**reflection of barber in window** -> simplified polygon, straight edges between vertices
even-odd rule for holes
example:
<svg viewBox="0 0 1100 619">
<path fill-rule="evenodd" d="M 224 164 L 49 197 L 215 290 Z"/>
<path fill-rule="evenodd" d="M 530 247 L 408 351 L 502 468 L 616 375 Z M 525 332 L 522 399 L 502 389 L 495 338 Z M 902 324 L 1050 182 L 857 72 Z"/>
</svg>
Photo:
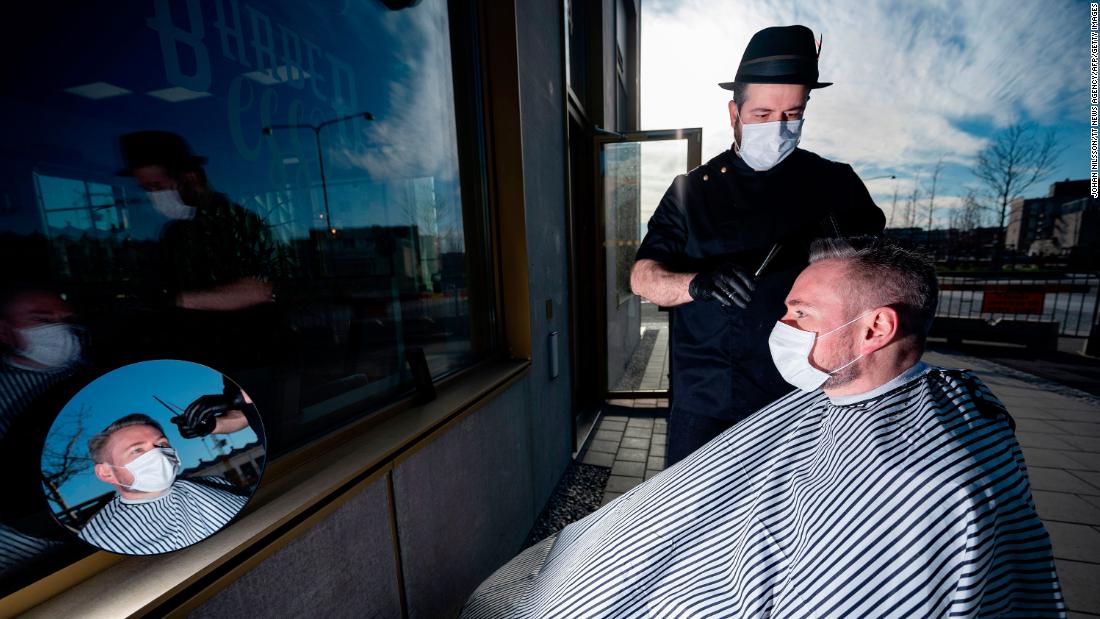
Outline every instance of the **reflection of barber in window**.
<svg viewBox="0 0 1100 619">
<path fill-rule="evenodd" d="M 92 517 L 80 532 L 81 539 L 99 548 L 126 554 L 154 554 L 179 549 L 201 541 L 218 531 L 244 507 L 248 499 L 225 478 L 215 476 L 177 480 L 180 463 L 161 427 L 154 419 L 142 414 L 133 414 L 117 420 L 88 441 L 96 478 L 115 487 L 118 495 Z M 173 419 L 186 438 L 234 432 L 249 426 L 241 407 L 248 403 L 242 399 L 234 409 L 232 395 L 202 396 L 190 405 L 184 414 Z"/>
<path fill-rule="evenodd" d="M 120 140 L 126 167 L 119 174 L 132 176 L 145 191 L 157 212 L 171 220 L 165 228 L 161 238 L 161 257 L 163 264 L 158 285 L 166 288 L 174 305 L 187 309 L 221 311 L 238 310 L 269 302 L 273 299 L 273 288 L 266 280 L 271 266 L 272 248 L 268 232 L 258 216 L 231 202 L 226 195 L 216 191 L 210 186 L 203 168 L 206 158 L 194 155 L 183 138 L 173 133 L 161 131 L 142 131 L 123 135 Z"/>
</svg>

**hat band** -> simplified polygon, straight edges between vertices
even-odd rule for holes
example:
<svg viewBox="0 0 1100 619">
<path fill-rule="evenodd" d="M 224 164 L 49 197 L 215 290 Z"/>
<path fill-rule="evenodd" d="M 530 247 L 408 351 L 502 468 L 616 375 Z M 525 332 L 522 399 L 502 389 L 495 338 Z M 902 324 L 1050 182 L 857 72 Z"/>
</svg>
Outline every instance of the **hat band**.
<svg viewBox="0 0 1100 619">
<path fill-rule="evenodd" d="M 815 81 L 818 76 L 816 63 L 808 62 L 803 56 L 796 60 L 778 60 L 754 66 L 747 69 L 743 66 L 737 72 L 737 81 L 741 81 L 742 77 L 776 77 L 783 76 L 800 77 Z"/>
<path fill-rule="evenodd" d="M 782 55 L 775 55 L 762 57 L 741 63 L 741 67 L 759 63 L 781 60 L 817 60 L 813 57 L 796 54 L 786 54 Z"/>
</svg>

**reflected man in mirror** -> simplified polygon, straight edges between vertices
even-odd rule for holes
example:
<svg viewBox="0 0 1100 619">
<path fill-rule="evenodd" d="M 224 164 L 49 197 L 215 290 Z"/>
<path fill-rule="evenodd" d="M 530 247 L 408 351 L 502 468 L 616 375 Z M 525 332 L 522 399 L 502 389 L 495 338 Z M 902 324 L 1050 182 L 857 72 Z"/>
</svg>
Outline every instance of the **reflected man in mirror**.
<svg viewBox="0 0 1100 619">
<path fill-rule="evenodd" d="M 0 290 L 0 451 L 3 469 L 10 473 L 24 470 L 31 455 L 25 447 L 32 433 L 17 430 L 49 423 L 50 419 L 25 419 L 43 411 L 32 409 L 32 405 L 51 388 L 70 376 L 82 362 L 82 340 L 79 329 L 73 324 L 74 313 L 68 303 L 56 292 L 31 286 L 10 286 Z M 9 484 L 0 516 L 0 580 L 6 579 L 34 562 L 45 561 L 48 556 L 65 545 L 52 523 L 35 516 L 38 495 L 28 484 L 36 484 L 40 480 L 20 477 L 20 483 Z"/>
<path fill-rule="evenodd" d="M 143 414 L 133 414 L 118 419 L 88 441 L 88 449 L 97 479 L 114 487 L 118 494 L 84 524 L 79 534 L 80 538 L 96 547 L 118 553 L 136 555 L 157 554 L 183 548 L 205 539 L 225 526 L 247 504 L 248 496 L 222 476 L 179 479 L 180 460 L 157 421 Z M 227 433 L 244 429 L 248 424 L 240 410 L 214 418 L 211 433 Z"/>
</svg>

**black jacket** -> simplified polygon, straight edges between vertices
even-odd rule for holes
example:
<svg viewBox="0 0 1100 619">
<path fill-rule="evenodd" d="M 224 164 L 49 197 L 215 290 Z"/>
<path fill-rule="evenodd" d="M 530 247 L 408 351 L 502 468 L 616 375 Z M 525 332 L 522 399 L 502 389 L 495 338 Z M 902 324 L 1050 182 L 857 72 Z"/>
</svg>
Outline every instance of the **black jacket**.
<svg viewBox="0 0 1100 619">
<path fill-rule="evenodd" d="M 716 302 L 692 302 L 671 309 L 672 404 L 680 412 L 737 421 L 793 388 L 780 377 L 772 362 L 767 341 L 775 322 L 785 313 L 784 300 L 798 274 L 807 264 L 809 242 L 820 236 L 880 234 L 886 219 L 850 165 L 828 160 L 798 148 L 772 169 L 757 173 L 729 150 L 686 174 L 676 177 L 655 211 L 635 259 L 653 259 L 674 272 L 696 272 L 726 261 L 734 261 L 753 274 L 776 242 L 783 246 L 759 279 L 748 309 L 723 308 Z"/>
</svg>

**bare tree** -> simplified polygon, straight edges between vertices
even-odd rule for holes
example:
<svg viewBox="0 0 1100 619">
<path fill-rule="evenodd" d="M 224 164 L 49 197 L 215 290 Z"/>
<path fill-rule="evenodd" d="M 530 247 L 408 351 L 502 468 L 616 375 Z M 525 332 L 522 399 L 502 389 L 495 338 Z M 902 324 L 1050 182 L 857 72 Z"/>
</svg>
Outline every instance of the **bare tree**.
<svg viewBox="0 0 1100 619">
<path fill-rule="evenodd" d="M 943 164 L 943 157 L 941 156 L 933 169 L 929 194 L 929 200 L 927 209 L 928 219 L 926 237 L 928 242 L 931 242 L 931 232 L 933 224 L 933 218 L 935 203 L 935 198 L 938 180 Z"/>
<path fill-rule="evenodd" d="M 918 205 L 920 193 L 920 173 L 918 173 L 914 183 L 914 187 L 907 200 L 905 208 L 905 216 L 904 220 L 906 228 L 912 228 L 916 226 Z"/>
<path fill-rule="evenodd" d="M 1052 172 L 1059 150 L 1057 140 L 1052 130 L 1040 136 L 1032 126 L 1021 123 L 1016 123 L 999 132 L 986 147 L 979 152 L 973 171 L 974 175 L 983 182 L 995 199 L 995 206 L 1000 208 L 997 223 L 999 229 L 994 258 L 994 265 L 999 267 L 1005 246 L 1007 209 L 1010 201 L 1020 196 L 1038 180 L 1047 176 Z"/>
<path fill-rule="evenodd" d="M 980 227 L 983 222 L 985 212 L 990 209 L 983 204 L 976 189 L 972 187 L 968 187 L 961 206 L 953 211 L 952 218 L 952 227 L 964 231 L 970 231 Z"/>
<path fill-rule="evenodd" d="M 63 424 L 51 431 L 51 440 L 47 442 L 42 454 L 42 480 L 50 499 L 63 511 L 68 512 L 70 517 L 76 518 L 59 490 L 68 480 L 78 473 L 88 468 L 90 460 L 84 447 L 85 431 L 90 410 L 83 404 L 75 414 L 69 415 Z"/>
<path fill-rule="evenodd" d="M 895 217 L 897 212 L 898 190 L 898 185 L 895 180 L 895 187 L 892 206 L 889 221 L 889 226 L 887 227 L 893 228 L 894 226 Z"/>
</svg>

